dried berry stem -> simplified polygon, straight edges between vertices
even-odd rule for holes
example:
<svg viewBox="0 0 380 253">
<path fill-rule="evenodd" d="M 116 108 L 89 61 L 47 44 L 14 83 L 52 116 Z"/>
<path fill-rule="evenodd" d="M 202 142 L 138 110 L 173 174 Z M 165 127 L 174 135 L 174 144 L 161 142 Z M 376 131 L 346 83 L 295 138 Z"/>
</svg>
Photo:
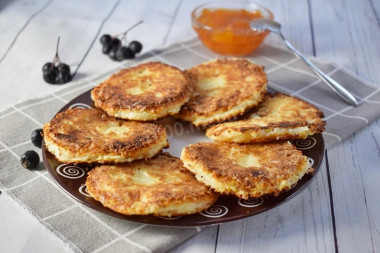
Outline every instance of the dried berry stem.
<svg viewBox="0 0 380 253">
<path fill-rule="evenodd" d="M 141 20 L 126 30 L 125 32 L 115 35 L 115 37 L 122 35 L 121 40 L 126 40 L 126 34 L 131 30 L 142 23 L 143 23 L 143 20 Z"/>
<path fill-rule="evenodd" d="M 57 58 L 58 56 L 58 52 L 60 39 L 60 35 L 57 40 L 56 53 Z"/>
<path fill-rule="evenodd" d="M 56 53 L 54 58 L 52 62 L 52 64 L 53 62 L 52 67 L 56 65 L 56 63 L 60 64 L 61 62 L 60 58 L 59 57 L 58 52 L 60 40 L 60 35 L 57 40 Z"/>
</svg>

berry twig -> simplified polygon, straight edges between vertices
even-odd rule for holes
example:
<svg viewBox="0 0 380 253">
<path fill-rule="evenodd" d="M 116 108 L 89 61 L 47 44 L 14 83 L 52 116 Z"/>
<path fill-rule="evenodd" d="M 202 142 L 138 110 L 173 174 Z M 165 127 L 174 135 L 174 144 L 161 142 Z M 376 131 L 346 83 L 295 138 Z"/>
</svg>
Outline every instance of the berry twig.
<svg viewBox="0 0 380 253">
<path fill-rule="evenodd" d="M 56 53 L 53 59 L 52 64 L 53 62 L 52 67 L 54 67 L 57 63 L 60 64 L 61 62 L 61 61 L 58 55 L 59 46 L 60 40 L 60 35 L 57 40 L 56 51 Z"/>
<path fill-rule="evenodd" d="M 122 35 L 121 39 L 119 40 L 124 40 L 126 43 L 126 34 L 131 30 L 142 23 L 143 23 L 143 20 L 140 20 L 140 21 L 129 28 L 124 32 L 116 35 L 114 36 L 117 37 L 121 35 Z"/>
</svg>

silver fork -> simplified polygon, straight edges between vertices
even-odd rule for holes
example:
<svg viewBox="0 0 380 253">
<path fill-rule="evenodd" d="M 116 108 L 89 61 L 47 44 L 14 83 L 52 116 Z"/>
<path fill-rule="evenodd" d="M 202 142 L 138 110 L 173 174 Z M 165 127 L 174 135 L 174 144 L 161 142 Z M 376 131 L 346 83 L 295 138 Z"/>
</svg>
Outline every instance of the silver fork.
<svg viewBox="0 0 380 253">
<path fill-rule="evenodd" d="M 330 88 L 344 100 L 348 103 L 354 106 L 358 106 L 358 103 L 354 96 L 341 85 L 323 72 L 318 68 L 310 61 L 301 54 L 298 50 L 294 48 L 291 44 L 284 36 L 281 31 L 281 25 L 277 22 L 265 19 L 255 19 L 249 23 L 252 30 L 260 32 L 265 31 L 269 31 L 278 34 L 282 39 L 285 43 L 288 48 L 300 59 L 314 71 L 316 75 L 322 79 L 329 88 Z"/>
</svg>

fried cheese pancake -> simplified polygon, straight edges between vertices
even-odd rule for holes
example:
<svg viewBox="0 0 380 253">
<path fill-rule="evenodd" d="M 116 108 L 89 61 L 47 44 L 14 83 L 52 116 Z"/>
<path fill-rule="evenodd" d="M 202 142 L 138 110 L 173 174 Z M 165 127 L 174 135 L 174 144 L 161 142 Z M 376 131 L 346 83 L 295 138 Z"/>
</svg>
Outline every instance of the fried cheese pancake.
<svg viewBox="0 0 380 253">
<path fill-rule="evenodd" d="M 124 69 L 113 75 L 93 89 L 91 93 L 92 100 L 95 102 L 95 106 L 104 110 L 107 114 L 118 118 L 142 121 L 149 121 L 178 113 L 182 105 L 188 101 L 192 92 L 191 85 L 186 74 L 178 68 L 158 62 L 148 62 L 150 63 L 141 64 L 130 68 Z"/>
<path fill-rule="evenodd" d="M 163 127 L 153 123 L 149 123 L 119 120 L 109 116 L 99 109 L 91 108 L 76 108 L 74 109 L 69 109 L 58 114 L 48 123 L 44 125 L 43 132 L 44 140 L 47 150 L 53 154 L 60 162 L 69 163 L 101 163 L 116 162 L 114 163 L 128 162 L 138 159 L 149 158 L 155 155 L 168 145 L 166 133 Z"/>
<path fill-rule="evenodd" d="M 181 160 L 171 156 L 166 152 L 148 160 L 142 160 L 120 165 L 104 165 L 93 168 L 88 174 L 86 184 L 88 193 L 105 206 L 119 213 L 130 215 L 144 215 L 153 214 L 159 216 L 175 216 L 179 215 L 192 214 L 206 209 L 214 203 L 217 199 L 218 195 L 205 185 L 197 181 L 193 175 L 184 167 Z"/>
<path fill-rule="evenodd" d="M 287 95 L 279 93 L 273 94 L 268 93 L 265 97 L 265 100 L 244 120 L 222 123 L 213 126 L 206 130 L 206 135 L 213 140 L 218 141 L 242 143 L 250 143 L 263 142 L 277 140 L 284 140 L 300 138 L 305 138 L 310 135 L 324 131 L 325 122 L 322 119 L 324 113 L 312 105 L 300 99 Z"/>
<path fill-rule="evenodd" d="M 251 197 L 259 197 L 265 194 L 273 194 L 277 196 L 280 192 L 291 188 L 304 174 L 313 171 L 308 160 L 295 146 L 288 142 L 277 142 L 262 144 L 246 144 L 246 145 L 231 143 L 214 142 L 210 143 L 196 143 L 185 147 L 182 151 L 181 158 L 186 168 L 193 172 L 198 180 L 209 186 L 217 192 L 235 195 L 240 198 L 247 199 Z"/>
<path fill-rule="evenodd" d="M 267 85 L 267 78 L 263 67 L 254 64 L 244 59 L 217 59 L 199 65 L 187 70 L 193 86 L 194 92 L 188 103 L 183 106 L 180 112 L 176 117 L 182 120 L 191 122 L 196 126 L 206 127 L 208 125 L 227 120 L 242 114 L 247 110 L 257 105 L 263 98 L 265 94 Z"/>
</svg>

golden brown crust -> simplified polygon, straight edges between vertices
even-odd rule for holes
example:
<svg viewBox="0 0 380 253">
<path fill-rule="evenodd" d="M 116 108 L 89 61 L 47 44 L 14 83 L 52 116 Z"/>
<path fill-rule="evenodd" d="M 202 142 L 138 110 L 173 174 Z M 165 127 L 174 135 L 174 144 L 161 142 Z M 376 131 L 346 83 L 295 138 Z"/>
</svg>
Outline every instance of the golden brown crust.
<svg viewBox="0 0 380 253">
<path fill-rule="evenodd" d="M 189 82 L 188 76 L 178 68 L 158 62 L 149 62 L 129 68 L 121 70 L 107 79 L 92 90 L 91 95 L 96 107 L 103 109 L 109 115 L 125 119 L 140 120 L 152 120 L 177 113 L 181 105 L 188 101 L 192 91 L 192 88 Z M 144 113 L 144 118 L 135 118 L 134 114 Z"/>
<path fill-rule="evenodd" d="M 87 190 L 95 199 L 100 201 L 105 206 L 119 213 L 130 215 L 142 215 L 153 214 L 163 216 L 182 215 L 195 213 L 206 209 L 217 200 L 218 194 L 215 193 L 206 186 L 198 182 L 194 177 L 183 165 L 180 159 L 171 156 L 167 153 L 156 156 L 152 159 L 144 161 L 136 161 L 131 163 L 119 165 L 103 165 L 95 168 L 90 171 L 86 182 Z"/>
<path fill-rule="evenodd" d="M 232 194 L 245 199 L 252 197 L 259 197 L 265 194 L 271 194 L 278 195 L 280 192 L 290 188 L 306 173 L 311 171 L 307 158 L 289 142 L 277 142 L 262 144 L 254 144 L 244 145 L 232 143 L 212 142 L 214 143 L 198 143 L 187 146 L 183 149 L 181 157 L 185 166 L 195 174 L 197 179 L 208 185 L 216 191 L 221 193 Z"/>
<path fill-rule="evenodd" d="M 264 101 L 251 113 L 246 116 L 246 119 L 237 121 L 223 123 L 210 127 L 205 134 L 210 138 L 216 141 L 222 141 L 244 143 L 251 143 L 278 140 L 284 140 L 300 138 L 305 138 L 309 135 L 322 132 L 324 131 L 325 123 L 322 119 L 324 114 L 318 108 L 298 98 L 290 96 L 285 94 L 279 93 L 272 94 L 268 93 L 265 97 Z"/>
<path fill-rule="evenodd" d="M 69 109 L 58 114 L 48 123 L 44 125 L 43 133 L 46 146 L 49 151 L 54 154 L 59 161 L 70 163 L 90 163 L 97 162 L 101 163 L 114 162 L 124 162 L 137 159 L 148 158 L 159 152 L 162 148 L 167 146 L 166 133 L 163 127 L 152 123 L 146 123 L 131 121 L 125 121 L 116 119 L 107 115 L 101 110 L 93 108 L 88 109 L 78 108 L 73 109 Z"/>
<path fill-rule="evenodd" d="M 198 126 L 206 126 L 218 122 L 227 120 L 243 113 L 247 110 L 257 105 L 262 99 L 266 91 L 267 78 L 263 67 L 254 64 L 244 59 L 217 59 L 196 66 L 186 71 L 190 78 L 194 91 L 192 96 L 189 101 L 182 107 L 180 112 L 177 116 L 180 120 L 189 121 Z"/>
</svg>

